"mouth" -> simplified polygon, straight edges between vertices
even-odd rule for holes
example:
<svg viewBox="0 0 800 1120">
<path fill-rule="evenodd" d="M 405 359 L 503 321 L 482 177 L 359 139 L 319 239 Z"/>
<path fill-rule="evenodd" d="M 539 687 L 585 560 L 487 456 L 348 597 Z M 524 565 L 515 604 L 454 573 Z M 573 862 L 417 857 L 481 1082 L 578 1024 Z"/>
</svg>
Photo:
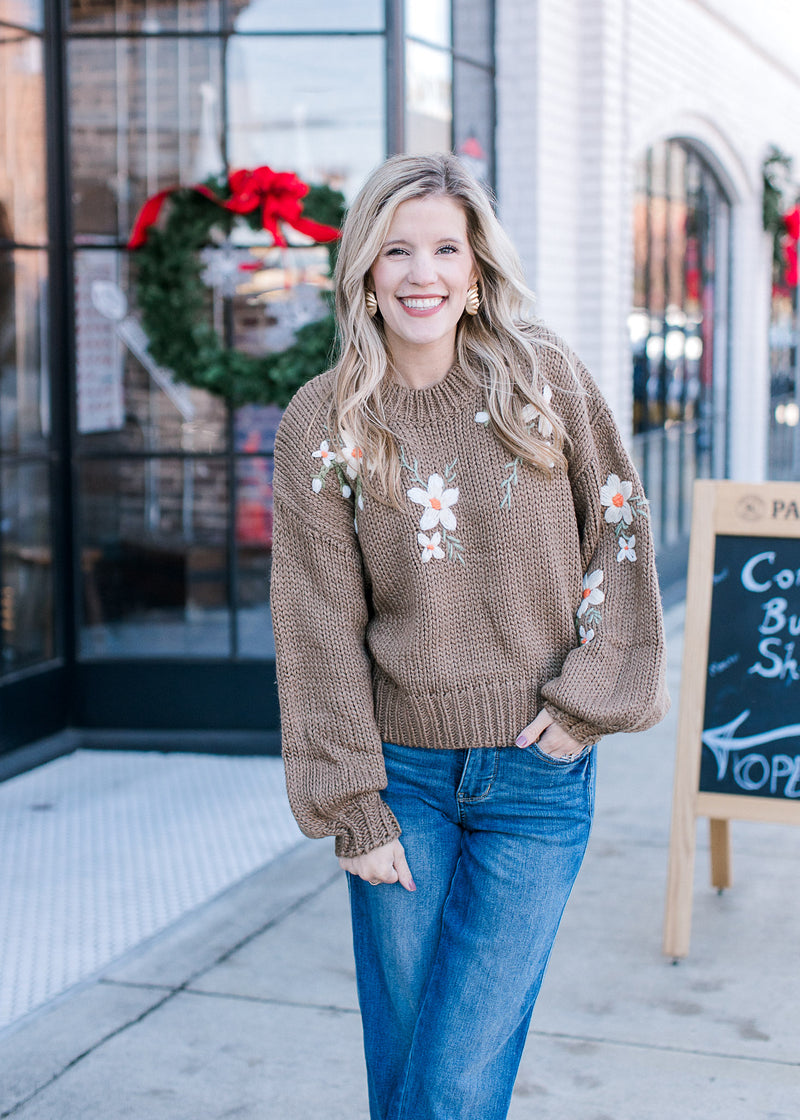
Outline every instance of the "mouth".
<svg viewBox="0 0 800 1120">
<path fill-rule="evenodd" d="M 419 313 L 431 312 L 437 310 L 446 300 L 446 296 L 431 296 L 429 297 L 398 297 L 399 301 L 407 311 Z"/>
</svg>

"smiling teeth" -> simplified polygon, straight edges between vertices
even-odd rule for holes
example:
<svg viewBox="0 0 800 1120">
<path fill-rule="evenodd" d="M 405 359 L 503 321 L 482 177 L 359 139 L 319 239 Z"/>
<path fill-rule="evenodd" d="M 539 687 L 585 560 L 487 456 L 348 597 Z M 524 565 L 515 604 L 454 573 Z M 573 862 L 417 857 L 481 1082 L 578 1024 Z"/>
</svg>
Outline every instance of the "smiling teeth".
<svg viewBox="0 0 800 1120">
<path fill-rule="evenodd" d="M 414 309 L 425 310 L 433 308 L 439 305 L 443 302 L 443 297 L 434 297 L 430 298 L 402 298 L 401 302 L 410 309 Z"/>
</svg>

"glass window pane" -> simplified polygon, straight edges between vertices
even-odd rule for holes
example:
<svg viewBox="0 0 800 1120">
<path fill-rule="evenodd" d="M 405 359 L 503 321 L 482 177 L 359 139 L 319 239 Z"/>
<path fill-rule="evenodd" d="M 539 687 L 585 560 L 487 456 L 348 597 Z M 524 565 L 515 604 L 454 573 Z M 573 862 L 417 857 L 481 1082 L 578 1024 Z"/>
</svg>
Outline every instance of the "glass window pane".
<svg viewBox="0 0 800 1120">
<path fill-rule="evenodd" d="M 79 507 L 83 617 L 80 636 L 80 653 L 85 657 L 216 656 L 229 654 L 226 530 L 227 522 L 227 467 L 222 459 L 174 459 L 84 461 L 81 469 Z"/>
<path fill-rule="evenodd" d="M 326 183 L 343 191 L 351 199 L 370 171 L 383 158 L 385 149 L 384 72 L 384 45 L 382 37 L 327 39 L 313 37 L 272 39 L 233 36 L 228 45 L 229 158 L 232 167 L 254 167 L 265 164 L 277 170 L 291 170 L 308 182 Z"/>
<path fill-rule="evenodd" d="M 492 157 L 494 128 L 493 97 L 493 77 L 488 71 L 457 60 L 454 63 L 454 80 L 453 103 L 455 150 L 479 180 L 491 184 L 493 177 Z"/>
<path fill-rule="evenodd" d="M 250 4 L 239 3 L 230 7 L 235 14 L 234 25 L 236 31 L 303 31 L 384 30 L 384 4 L 379 0 L 338 0 L 334 3 L 329 0 L 293 0 L 292 4 L 281 0 L 251 0 Z M 331 43 L 331 49 L 336 49 Z"/>
<path fill-rule="evenodd" d="M 46 146 L 42 44 L 40 40 L 17 32 L 12 39 L 0 39 L 0 237 L 26 244 L 43 244 L 46 240 L 46 187 L 45 156 Z"/>
<path fill-rule="evenodd" d="M 406 34 L 446 47 L 451 46 L 451 0 L 405 0 L 405 28 Z"/>
<path fill-rule="evenodd" d="M 494 51 L 491 0 L 453 0 L 453 24 L 454 50 L 458 53 L 487 64 L 492 64 Z"/>
<path fill-rule="evenodd" d="M 50 430 L 49 395 L 49 373 L 47 353 L 47 256 L 45 251 L 0 252 L 0 448 L 5 452 L 41 450 Z"/>
<path fill-rule="evenodd" d="M 42 0 L 0 0 L 0 20 L 9 23 L 34 29 L 42 29 L 42 22 L 43 5 Z"/>
<path fill-rule="evenodd" d="M 221 47 L 218 40 L 154 38 L 142 40 L 74 40 L 69 43 L 71 133 L 74 228 L 78 242 L 127 241 L 136 215 L 146 199 L 166 187 L 197 182 L 223 166 L 218 130 Z"/>
<path fill-rule="evenodd" d="M 274 658 L 274 644 L 268 600 L 269 579 L 271 566 L 272 524 L 272 485 L 273 461 L 271 457 L 253 456 L 237 460 L 236 536 L 239 570 L 238 574 L 239 584 L 239 652 L 241 656 Z"/>
<path fill-rule="evenodd" d="M 152 0 L 71 0 L 68 8 L 72 31 L 143 31 L 153 33 L 161 31 L 196 31 L 215 30 L 220 27 L 220 0 L 174 0 L 156 3 Z"/>
<path fill-rule="evenodd" d="M 214 452 L 224 450 L 226 439 L 226 406 L 219 397 L 174 381 L 169 371 L 155 364 L 147 350 L 147 338 L 141 326 L 131 278 L 131 264 L 135 265 L 135 255 L 102 249 L 86 249 L 75 253 L 75 320 L 76 342 L 77 416 L 81 450 Z"/>
<path fill-rule="evenodd" d="M 53 610 L 53 575 L 48 467 L 47 463 L 26 463 L 4 467 L 0 475 L 0 499 L 2 503 L 2 515 L 0 519 L 0 539 L 2 543 L 0 605 L 0 624 L 2 628 L 2 667 L 5 672 L 14 671 L 55 657 Z"/>
<path fill-rule="evenodd" d="M 413 154 L 450 151 L 452 146 L 452 59 L 448 53 L 413 42 L 407 42 L 406 50 L 406 151 Z"/>
</svg>

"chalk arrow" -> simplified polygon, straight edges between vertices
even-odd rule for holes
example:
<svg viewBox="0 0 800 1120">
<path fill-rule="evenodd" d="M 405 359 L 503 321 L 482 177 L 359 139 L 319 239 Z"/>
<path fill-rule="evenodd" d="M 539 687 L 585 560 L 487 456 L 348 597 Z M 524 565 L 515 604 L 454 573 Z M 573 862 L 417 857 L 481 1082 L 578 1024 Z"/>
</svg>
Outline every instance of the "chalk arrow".
<svg viewBox="0 0 800 1120">
<path fill-rule="evenodd" d="M 705 730 L 702 734 L 702 741 L 713 753 L 717 762 L 718 770 L 717 779 L 721 780 L 725 775 L 730 752 L 748 749 L 786 738 L 800 737 L 800 724 L 789 725 L 753 735 L 734 738 L 736 731 L 750 715 L 749 708 L 727 724 Z"/>
</svg>

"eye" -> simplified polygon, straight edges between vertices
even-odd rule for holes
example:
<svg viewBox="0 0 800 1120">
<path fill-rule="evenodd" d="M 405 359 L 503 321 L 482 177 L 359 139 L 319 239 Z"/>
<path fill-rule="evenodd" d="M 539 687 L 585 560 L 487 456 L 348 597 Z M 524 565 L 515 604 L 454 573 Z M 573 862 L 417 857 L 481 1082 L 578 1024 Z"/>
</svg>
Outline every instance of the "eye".
<svg viewBox="0 0 800 1120">
<path fill-rule="evenodd" d="M 401 248 L 397 247 L 393 247 L 388 249 L 385 255 L 388 257 L 397 254 L 403 254 L 406 252 Z"/>
<path fill-rule="evenodd" d="M 440 247 L 439 252 L 443 252 L 448 254 L 457 253 L 458 251 L 457 247 L 448 244 Z"/>
</svg>

